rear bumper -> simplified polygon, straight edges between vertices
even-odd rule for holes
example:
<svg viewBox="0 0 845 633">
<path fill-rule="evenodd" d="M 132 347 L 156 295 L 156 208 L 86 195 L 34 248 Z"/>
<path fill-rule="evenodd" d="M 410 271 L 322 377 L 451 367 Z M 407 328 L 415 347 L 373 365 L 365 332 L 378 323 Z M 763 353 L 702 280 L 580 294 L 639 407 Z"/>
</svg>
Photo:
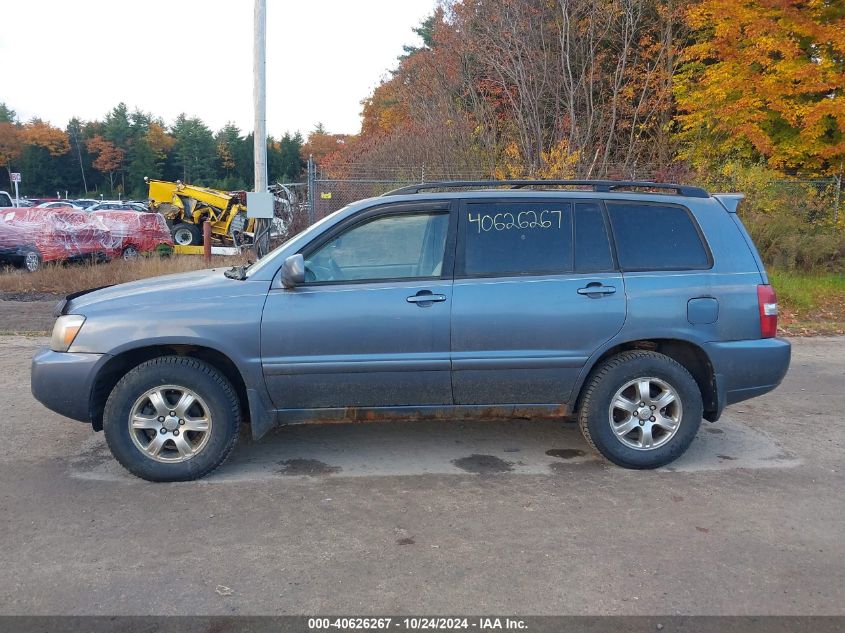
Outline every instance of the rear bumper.
<svg viewBox="0 0 845 633">
<path fill-rule="evenodd" d="M 705 346 L 714 368 L 719 406 L 719 414 L 725 406 L 764 394 L 776 388 L 782 381 L 788 370 L 791 356 L 791 346 L 788 341 L 778 338 L 710 343 Z"/>
<path fill-rule="evenodd" d="M 43 347 L 33 358 L 31 369 L 31 390 L 34 397 L 50 410 L 72 419 L 87 422 L 91 421 L 90 403 L 92 390 L 98 371 L 110 356 L 101 354 L 59 353 Z"/>
</svg>

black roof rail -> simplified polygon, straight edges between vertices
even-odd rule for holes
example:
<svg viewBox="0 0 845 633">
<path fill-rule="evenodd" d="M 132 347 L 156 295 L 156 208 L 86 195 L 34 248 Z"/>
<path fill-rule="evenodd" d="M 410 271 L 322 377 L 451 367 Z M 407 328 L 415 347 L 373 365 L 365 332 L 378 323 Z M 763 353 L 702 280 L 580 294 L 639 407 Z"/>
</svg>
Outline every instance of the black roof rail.
<svg viewBox="0 0 845 633">
<path fill-rule="evenodd" d="M 425 190 L 440 189 L 455 189 L 460 188 L 475 189 L 508 187 L 512 189 L 531 188 L 574 186 L 590 187 L 597 192 L 612 192 L 616 190 L 632 188 L 655 189 L 664 189 L 673 191 L 677 195 L 686 197 L 707 198 L 711 197 L 707 191 L 699 187 L 669 183 L 660 183 L 645 181 L 601 180 L 468 180 L 466 181 L 440 181 L 420 183 L 400 188 L 381 194 L 385 196 L 411 194 L 417 194 Z"/>
</svg>

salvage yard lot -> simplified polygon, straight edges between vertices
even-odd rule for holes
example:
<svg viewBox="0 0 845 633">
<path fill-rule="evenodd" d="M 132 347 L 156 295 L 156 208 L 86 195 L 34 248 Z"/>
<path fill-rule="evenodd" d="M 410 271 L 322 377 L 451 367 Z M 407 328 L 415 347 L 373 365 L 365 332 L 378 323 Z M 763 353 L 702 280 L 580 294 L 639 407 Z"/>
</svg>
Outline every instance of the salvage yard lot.
<svg viewBox="0 0 845 633">
<path fill-rule="evenodd" d="M 523 420 L 464 423 L 422 422 L 283 427 L 257 444 L 244 437 L 231 460 L 205 480 L 182 484 L 148 484 L 126 474 L 110 457 L 102 435 L 45 410 L 29 396 L 29 360 L 45 337 L 0 336 L 0 399 L 5 405 L 0 453 L 0 530 L 6 535 L 1 556 L 0 613 L 203 614 L 370 613 L 845 614 L 845 549 L 842 545 L 843 486 L 845 338 L 795 338 L 793 364 L 784 384 L 770 395 L 729 408 L 717 424 L 704 423 L 689 453 L 670 467 L 649 473 L 609 467 L 592 456 L 572 423 Z"/>
</svg>

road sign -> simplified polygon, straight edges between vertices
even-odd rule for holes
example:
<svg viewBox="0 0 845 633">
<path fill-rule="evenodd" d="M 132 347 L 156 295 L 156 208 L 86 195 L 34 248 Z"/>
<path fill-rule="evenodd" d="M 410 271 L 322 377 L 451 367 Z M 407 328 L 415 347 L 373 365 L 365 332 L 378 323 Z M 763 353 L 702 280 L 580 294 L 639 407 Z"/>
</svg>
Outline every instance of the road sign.
<svg viewBox="0 0 845 633">
<path fill-rule="evenodd" d="M 12 174 L 11 172 L 11 182 L 16 183 L 22 182 L 21 181 L 21 175 L 22 174 L 13 172 Z"/>
</svg>

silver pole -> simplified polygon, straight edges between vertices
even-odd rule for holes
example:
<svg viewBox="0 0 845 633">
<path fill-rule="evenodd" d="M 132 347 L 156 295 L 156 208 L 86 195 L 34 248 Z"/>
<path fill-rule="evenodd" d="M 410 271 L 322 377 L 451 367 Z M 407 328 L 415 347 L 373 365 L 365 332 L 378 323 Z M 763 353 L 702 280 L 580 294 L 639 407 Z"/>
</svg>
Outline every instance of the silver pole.
<svg viewBox="0 0 845 633">
<path fill-rule="evenodd" d="M 254 86 L 253 90 L 254 104 L 254 192 L 266 192 L 268 188 L 267 156 L 266 107 L 266 0 L 255 0 L 254 11 Z M 256 219 L 254 228 L 256 256 L 261 259 L 269 250 L 268 220 Z"/>
<path fill-rule="evenodd" d="M 267 190 L 268 182 L 267 168 L 266 127 L 266 68 L 265 64 L 266 44 L 266 0 L 255 0 L 254 17 L 254 88 L 253 92 L 254 100 L 254 160 L 255 192 L 263 192 Z"/>
</svg>

